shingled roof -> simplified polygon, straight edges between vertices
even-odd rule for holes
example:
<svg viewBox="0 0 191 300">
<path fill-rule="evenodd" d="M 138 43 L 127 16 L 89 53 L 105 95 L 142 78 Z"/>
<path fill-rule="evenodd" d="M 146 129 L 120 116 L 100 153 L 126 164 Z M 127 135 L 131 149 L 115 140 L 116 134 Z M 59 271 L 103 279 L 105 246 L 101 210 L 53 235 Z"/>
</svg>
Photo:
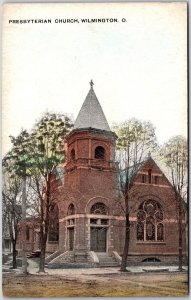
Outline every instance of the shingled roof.
<svg viewBox="0 0 191 300">
<path fill-rule="evenodd" d="M 74 127 L 74 129 L 87 128 L 91 128 L 103 130 L 107 131 L 111 131 L 101 106 L 97 98 L 93 88 L 93 83 L 91 80 L 90 85 L 90 89 L 83 104 L 75 122 Z"/>
</svg>

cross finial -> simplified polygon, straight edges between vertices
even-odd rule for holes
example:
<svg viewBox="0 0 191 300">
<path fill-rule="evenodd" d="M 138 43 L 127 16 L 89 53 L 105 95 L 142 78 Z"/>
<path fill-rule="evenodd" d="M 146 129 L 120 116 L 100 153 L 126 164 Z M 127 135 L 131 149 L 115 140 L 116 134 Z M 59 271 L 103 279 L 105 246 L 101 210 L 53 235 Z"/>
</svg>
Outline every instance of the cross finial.
<svg viewBox="0 0 191 300">
<path fill-rule="evenodd" d="M 151 158 L 151 152 L 149 150 L 148 154 L 148 158 Z"/>
<path fill-rule="evenodd" d="M 93 89 L 93 84 L 94 86 L 93 80 L 91 78 L 90 85 L 91 89 Z"/>
</svg>

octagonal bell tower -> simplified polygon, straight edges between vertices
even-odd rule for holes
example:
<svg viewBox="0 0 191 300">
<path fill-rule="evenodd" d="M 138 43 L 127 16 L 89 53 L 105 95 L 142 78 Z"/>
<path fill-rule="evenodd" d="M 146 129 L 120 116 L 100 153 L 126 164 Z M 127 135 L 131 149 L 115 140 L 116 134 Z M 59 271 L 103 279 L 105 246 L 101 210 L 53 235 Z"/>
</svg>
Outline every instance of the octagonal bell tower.
<svg viewBox="0 0 191 300">
<path fill-rule="evenodd" d="M 117 174 L 116 165 L 114 161 L 114 156 L 116 135 L 111 131 L 100 104 L 93 89 L 93 83 L 91 80 L 90 85 L 90 89 L 82 106 L 74 125 L 74 129 L 70 133 L 65 140 L 65 148 L 66 158 L 64 178 L 63 213 L 60 232 L 60 250 L 65 251 L 72 251 L 75 255 L 75 262 L 87 260 L 88 252 L 105 252 L 118 251 L 118 247 L 119 243 L 115 241 L 114 236 L 118 236 L 113 225 L 119 220 L 119 215 L 116 208 L 117 192 Z"/>
</svg>

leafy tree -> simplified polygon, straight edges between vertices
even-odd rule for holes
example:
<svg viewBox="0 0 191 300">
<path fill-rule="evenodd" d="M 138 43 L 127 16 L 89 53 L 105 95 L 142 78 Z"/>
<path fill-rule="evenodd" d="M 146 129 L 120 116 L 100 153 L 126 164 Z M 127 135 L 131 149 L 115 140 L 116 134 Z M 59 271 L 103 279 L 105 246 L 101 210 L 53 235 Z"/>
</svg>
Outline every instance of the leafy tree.
<svg viewBox="0 0 191 300">
<path fill-rule="evenodd" d="M 46 245 L 49 227 L 49 213 L 52 201 L 55 200 L 56 187 L 52 182 L 54 178 L 54 173 L 58 165 L 64 162 L 64 138 L 73 126 L 71 120 L 66 116 L 62 114 L 46 113 L 35 125 L 30 133 L 24 130 L 16 137 L 11 137 L 11 141 L 13 145 L 9 158 L 12 162 L 10 168 L 21 178 L 23 183 L 22 195 L 23 197 L 22 201 L 23 219 L 24 221 L 26 214 L 26 178 L 30 176 L 31 183 L 30 188 L 37 193 L 39 199 L 40 227 L 40 247 L 41 253 L 39 267 L 39 271 L 44 273 L 45 257 Z M 26 226 L 26 222 L 23 222 L 23 227 Z M 22 256 L 26 258 L 26 254 Z"/>
<path fill-rule="evenodd" d="M 161 155 L 169 171 L 173 189 L 175 196 L 177 207 L 178 216 L 179 240 L 179 270 L 182 271 L 183 256 L 182 252 L 183 240 L 182 242 L 183 228 L 183 216 L 185 209 L 185 205 L 184 200 L 185 202 L 187 197 L 188 179 L 188 158 L 187 141 L 184 137 L 180 136 L 175 136 L 165 143 L 161 150 Z"/>
<path fill-rule="evenodd" d="M 32 151 L 30 149 L 29 157 L 29 167 L 31 171 L 33 179 L 36 185 L 36 190 L 38 194 L 40 202 L 40 247 L 41 253 L 39 267 L 39 272 L 44 272 L 45 259 L 46 245 L 48 235 L 50 216 L 50 210 L 52 203 L 55 199 L 56 195 L 56 187 L 53 183 L 54 173 L 58 165 L 63 163 L 65 159 L 64 152 L 64 139 L 65 135 L 69 132 L 73 125 L 71 121 L 67 116 L 60 114 L 54 114 L 46 113 L 34 127 L 30 136 L 29 149 L 32 147 Z M 42 178 L 41 182 L 39 179 Z"/>
<path fill-rule="evenodd" d="M 132 119 L 114 127 L 114 130 L 118 137 L 117 142 L 116 160 L 119 162 L 120 188 L 121 192 L 122 192 L 125 204 L 124 210 L 125 218 L 125 241 L 120 271 L 125 272 L 126 270 L 127 260 L 128 256 L 130 236 L 130 232 L 129 209 L 129 203 L 130 191 L 132 187 L 133 183 L 133 178 L 137 171 L 141 163 L 149 151 L 156 150 L 157 148 L 157 143 L 155 133 L 155 129 L 150 122 L 145 122 L 136 119 Z"/>
</svg>

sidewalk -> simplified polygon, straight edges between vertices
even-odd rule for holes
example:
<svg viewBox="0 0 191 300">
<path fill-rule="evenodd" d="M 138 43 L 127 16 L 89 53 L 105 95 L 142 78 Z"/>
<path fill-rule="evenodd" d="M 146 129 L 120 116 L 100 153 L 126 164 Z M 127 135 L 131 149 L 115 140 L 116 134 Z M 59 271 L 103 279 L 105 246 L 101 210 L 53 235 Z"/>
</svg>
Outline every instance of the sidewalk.
<svg viewBox="0 0 191 300">
<path fill-rule="evenodd" d="M 111 274 L 115 274 L 120 273 L 120 267 L 110 267 L 108 268 L 99 268 L 69 269 L 51 269 L 45 268 L 45 274 L 50 275 L 60 275 L 60 276 L 64 275 L 71 276 L 86 275 L 96 275 Z M 127 270 L 131 273 L 146 273 L 147 270 L 149 272 L 147 273 L 158 272 L 162 273 L 171 272 L 178 272 L 178 266 L 150 266 L 146 265 L 148 266 L 133 266 L 127 267 Z M 28 259 L 29 267 L 28 265 L 28 270 L 30 274 L 38 275 L 38 263 L 30 259 Z M 188 270 L 188 266 L 184 266 L 183 268 L 185 272 L 186 271 Z"/>
</svg>

